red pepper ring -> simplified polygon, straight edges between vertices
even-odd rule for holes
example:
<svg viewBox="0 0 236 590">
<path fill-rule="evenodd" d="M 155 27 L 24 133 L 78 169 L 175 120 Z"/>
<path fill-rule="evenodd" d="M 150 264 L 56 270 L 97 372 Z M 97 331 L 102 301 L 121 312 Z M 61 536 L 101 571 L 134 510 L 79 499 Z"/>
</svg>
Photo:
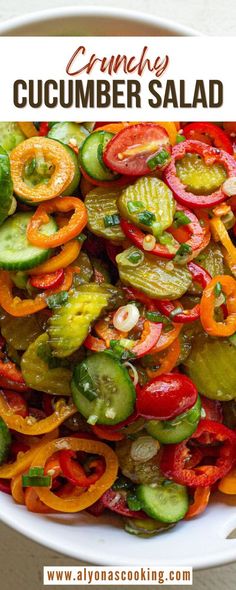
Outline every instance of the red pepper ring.
<svg viewBox="0 0 236 590">
<path fill-rule="evenodd" d="M 184 185 L 178 177 L 175 164 L 176 160 L 182 159 L 187 153 L 195 153 L 202 157 L 207 165 L 210 165 L 216 163 L 223 165 L 227 172 L 228 177 L 236 177 L 236 161 L 231 155 L 224 151 L 214 147 L 209 146 L 201 142 L 192 140 L 186 140 L 173 147 L 171 161 L 164 171 L 164 179 L 174 194 L 176 200 L 183 205 L 189 207 L 198 207 L 207 208 L 212 207 L 226 200 L 226 196 L 221 187 L 209 195 L 197 195 L 188 191 L 186 185 Z"/>
<path fill-rule="evenodd" d="M 197 487 L 206 487 L 213 484 L 226 475 L 235 462 L 236 442 L 236 433 L 224 425 L 213 421 L 204 419 L 199 422 L 197 429 L 190 439 L 188 439 L 179 444 L 167 445 L 163 448 L 160 466 L 162 471 L 166 477 L 174 480 L 178 484 Z M 188 448 L 187 444 L 189 440 L 199 440 L 205 434 L 211 435 L 211 445 L 212 443 L 212 436 L 214 441 L 224 443 L 218 449 L 218 455 L 213 464 L 205 465 L 199 464 L 189 468 L 189 461 L 191 461 L 191 448 Z"/>
<path fill-rule="evenodd" d="M 140 339 L 136 342 L 131 351 L 137 359 L 142 357 L 152 350 L 153 347 L 156 346 L 161 334 L 163 323 L 158 323 L 152 322 L 145 319 L 142 333 Z"/>
<path fill-rule="evenodd" d="M 121 219 L 120 224 L 121 228 L 128 239 L 136 246 L 141 250 L 144 251 L 143 242 L 145 237 L 145 233 L 127 220 L 125 219 Z M 173 259 L 175 253 L 171 253 L 167 247 L 163 245 L 156 243 L 155 248 L 147 253 L 158 256 L 169 259 Z M 176 253 L 178 248 L 178 244 L 176 247 Z"/>
<path fill-rule="evenodd" d="M 46 273 L 30 277 L 30 284 L 35 288 L 40 290 L 44 290 L 57 288 L 62 284 L 64 280 L 65 274 L 63 269 L 60 269 L 56 271 L 51 273 Z"/>
<path fill-rule="evenodd" d="M 199 140 L 199 133 L 202 137 L 201 141 L 204 142 L 204 135 L 212 141 L 214 147 L 221 149 L 225 151 L 231 155 L 233 155 L 233 148 L 232 143 L 229 137 L 223 129 L 213 123 L 205 122 L 193 122 L 195 123 L 190 123 L 184 126 L 183 130 L 183 134 L 187 140 Z"/>
<path fill-rule="evenodd" d="M 182 311 L 175 315 L 174 313 L 177 307 L 182 307 L 178 301 L 173 302 L 168 300 L 163 300 L 161 301 L 156 301 L 156 306 L 160 312 L 164 314 L 168 317 L 171 317 L 173 314 L 173 319 L 175 323 L 186 323 L 198 320 L 200 316 L 200 304 L 196 304 L 192 309 L 187 309 Z M 195 281 L 201 285 L 203 289 L 210 283 L 211 277 L 209 273 L 199 265 L 191 261 L 187 266 L 192 275 L 194 281 Z"/>
<path fill-rule="evenodd" d="M 125 496 L 111 488 L 105 492 L 100 499 L 104 507 L 112 511 L 128 518 L 137 518 L 144 519 L 148 518 L 146 513 L 141 510 L 137 511 L 133 511 L 129 509 L 126 500 Z"/>
<path fill-rule="evenodd" d="M 89 469 L 92 473 L 86 474 L 84 467 L 76 460 L 77 456 L 75 451 L 71 450 L 64 450 L 60 451 L 58 456 L 62 472 L 65 477 L 73 484 L 81 487 L 86 488 L 95 483 L 103 474 L 105 470 L 105 466 L 103 458 L 95 458 L 90 460 L 89 465 Z"/>
</svg>

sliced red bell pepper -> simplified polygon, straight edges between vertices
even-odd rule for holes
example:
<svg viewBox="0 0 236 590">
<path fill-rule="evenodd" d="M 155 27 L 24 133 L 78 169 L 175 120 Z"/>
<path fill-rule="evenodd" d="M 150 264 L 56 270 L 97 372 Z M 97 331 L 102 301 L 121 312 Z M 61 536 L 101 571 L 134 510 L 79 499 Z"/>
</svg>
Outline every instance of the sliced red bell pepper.
<svg viewBox="0 0 236 590">
<path fill-rule="evenodd" d="M 94 336 L 90 334 L 89 334 L 83 343 L 86 348 L 95 352 L 100 352 L 106 350 L 106 346 L 105 341 L 100 338 Z"/>
<path fill-rule="evenodd" d="M 136 358 L 140 358 L 149 353 L 157 343 L 160 337 L 162 329 L 162 323 L 155 323 L 145 319 L 142 334 L 140 338 L 131 350 L 132 353 L 135 354 Z"/>
<path fill-rule="evenodd" d="M 103 503 L 104 507 L 123 516 L 130 518 L 147 518 L 147 515 L 141 510 L 137 511 L 133 511 L 128 508 L 125 496 L 111 488 L 106 491 L 100 499 Z"/>
<path fill-rule="evenodd" d="M 9 389 L 22 392 L 28 392 L 29 390 L 24 380 L 21 372 L 12 361 L 4 361 L 0 358 L 0 387 L 4 389 Z"/>
<path fill-rule="evenodd" d="M 205 122 L 193 122 L 195 123 L 190 123 L 184 126 L 183 131 L 183 135 L 188 140 L 199 140 L 203 142 L 205 141 L 205 136 L 208 141 L 210 139 L 214 147 L 221 149 L 225 151 L 231 155 L 233 155 L 233 148 L 232 143 L 227 133 L 218 126 L 213 123 Z"/>
<path fill-rule="evenodd" d="M 57 288 L 62 284 L 64 280 L 65 274 L 63 269 L 60 269 L 52 273 L 47 273 L 39 275 L 32 276 L 30 279 L 30 284 L 35 288 L 41 290 L 45 290 L 53 288 Z"/>
<path fill-rule="evenodd" d="M 10 480 L 8 479 L 0 479 L 0 492 L 7 493 L 5 494 L 11 495 L 11 489 Z"/>
<path fill-rule="evenodd" d="M 71 450 L 64 450 L 59 452 L 59 460 L 62 471 L 64 476 L 73 484 L 77 486 L 84 487 L 88 487 L 96 482 L 103 474 L 105 470 L 104 460 L 101 458 L 91 459 L 89 463 L 89 470 L 92 473 L 86 474 L 85 470 L 76 459 L 77 459 L 76 452 Z"/>
<path fill-rule="evenodd" d="M 42 136 L 47 136 L 49 131 L 49 123 L 47 122 L 41 122 L 39 125 L 39 135 Z"/>
<path fill-rule="evenodd" d="M 222 406 L 221 402 L 217 400 L 213 400 L 209 399 L 204 396 L 201 396 L 201 400 L 202 408 L 205 412 L 205 414 L 204 418 L 209 420 L 213 420 L 217 422 L 222 423 L 223 421 L 223 413 Z"/>
<path fill-rule="evenodd" d="M 236 435 L 234 431 L 221 424 L 211 420 L 204 419 L 200 421 L 197 429 L 190 439 L 184 441 L 178 444 L 166 445 L 163 450 L 160 465 L 161 469 L 165 476 L 173 480 L 177 483 L 184 485 L 198 487 L 206 487 L 213 484 L 227 474 L 235 462 L 236 454 Z M 188 466 L 191 459 L 191 446 L 187 446 L 189 441 L 200 442 L 208 433 L 210 442 L 209 449 L 214 448 L 217 455 L 213 462 L 206 463 L 206 459 L 202 465 L 201 462 L 193 467 Z M 212 443 L 222 443 L 217 447 L 212 447 Z"/>
<path fill-rule="evenodd" d="M 145 233 L 127 220 L 125 219 L 121 219 L 120 224 L 123 231 L 127 238 L 141 250 L 146 251 L 143 247 L 143 242 L 145 237 Z M 156 243 L 154 249 L 148 253 L 165 258 L 170 259 L 174 257 L 175 253 L 171 253 L 166 246 Z M 176 248 L 176 253 L 179 246 L 177 243 Z"/>
<path fill-rule="evenodd" d="M 172 191 L 177 201 L 183 205 L 191 208 L 195 207 L 210 208 L 226 200 L 226 196 L 221 187 L 215 191 L 208 195 L 197 195 L 188 191 L 186 186 L 181 182 L 180 178 L 178 178 L 175 164 L 177 160 L 181 159 L 188 153 L 195 153 L 202 157 L 207 165 L 210 165 L 215 163 L 220 164 L 225 168 L 229 177 L 236 177 L 236 161 L 231 155 L 224 151 L 214 147 L 209 146 L 201 142 L 192 140 L 187 140 L 178 144 L 173 148 L 171 161 L 164 172 L 164 178 L 169 187 Z"/>
<path fill-rule="evenodd" d="M 91 426 L 92 432 L 99 438 L 103 440 L 112 441 L 116 442 L 117 441 L 123 440 L 124 436 L 124 434 L 114 430 L 110 430 L 109 427 L 97 425 L 93 425 L 95 426 Z"/>
</svg>

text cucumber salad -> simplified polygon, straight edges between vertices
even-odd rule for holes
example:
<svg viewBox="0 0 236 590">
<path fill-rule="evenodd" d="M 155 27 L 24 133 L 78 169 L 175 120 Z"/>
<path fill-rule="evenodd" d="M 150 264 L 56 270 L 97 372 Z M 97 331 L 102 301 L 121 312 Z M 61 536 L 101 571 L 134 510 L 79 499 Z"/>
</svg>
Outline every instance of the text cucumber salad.
<svg viewBox="0 0 236 590">
<path fill-rule="evenodd" d="M 85 510 L 95 517 L 110 511 L 123 518 L 125 531 L 133 534 L 148 537 L 201 514 L 216 491 L 236 495 L 236 123 L 144 123 L 8 122 L 0 125 L 0 489 L 32 512 L 48 514 L 53 512 L 76 513 Z"/>
</svg>

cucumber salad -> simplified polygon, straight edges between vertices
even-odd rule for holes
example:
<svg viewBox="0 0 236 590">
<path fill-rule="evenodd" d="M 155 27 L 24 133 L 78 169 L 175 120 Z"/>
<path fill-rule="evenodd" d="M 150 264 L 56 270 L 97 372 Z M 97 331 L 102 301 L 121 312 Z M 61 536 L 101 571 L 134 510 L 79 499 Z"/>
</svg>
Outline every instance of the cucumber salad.
<svg viewBox="0 0 236 590">
<path fill-rule="evenodd" d="M 88 512 L 92 521 L 104 513 L 115 513 L 127 532 L 142 537 L 150 537 L 176 525 L 180 521 L 198 517 L 207 507 L 211 496 L 220 490 L 222 503 L 228 494 L 236 496 L 236 123 L 145 123 L 9 122 L 0 125 L 0 490 L 30 511 L 43 514 Z"/>
</svg>

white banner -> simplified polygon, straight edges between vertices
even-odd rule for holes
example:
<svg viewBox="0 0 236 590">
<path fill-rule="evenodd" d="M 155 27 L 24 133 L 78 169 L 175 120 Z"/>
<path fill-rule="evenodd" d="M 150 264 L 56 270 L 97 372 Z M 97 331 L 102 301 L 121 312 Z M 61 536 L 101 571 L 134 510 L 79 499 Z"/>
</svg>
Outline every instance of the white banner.
<svg viewBox="0 0 236 590">
<path fill-rule="evenodd" d="M 236 38 L 224 37 L 84 37 L 0 37 L 1 55 L 5 57 L 0 61 L 0 121 L 64 120 L 77 121 L 110 121 L 131 120 L 153 121 L 190 120 L 226 121 L 235 120 L 235 102 L 236 78 L 233 73 L 232 64 L 236 47 Z"/>
<path fill-rule="evenodd" d="M 151 586 L 164 585 L 193 585 L 192 567 L 163 567 L 159 566 L 155 568 L 146 566 L 111 566 L 107 567 L 103 566 L 71 567 L 62 566 L 58 567 L 52 566 L 45 566 L 43 569 L 43 585 L 61 586 L 100 585 L 105 586 L 128 585 L 142 585 L 147 584 Z"/>
</svg>

